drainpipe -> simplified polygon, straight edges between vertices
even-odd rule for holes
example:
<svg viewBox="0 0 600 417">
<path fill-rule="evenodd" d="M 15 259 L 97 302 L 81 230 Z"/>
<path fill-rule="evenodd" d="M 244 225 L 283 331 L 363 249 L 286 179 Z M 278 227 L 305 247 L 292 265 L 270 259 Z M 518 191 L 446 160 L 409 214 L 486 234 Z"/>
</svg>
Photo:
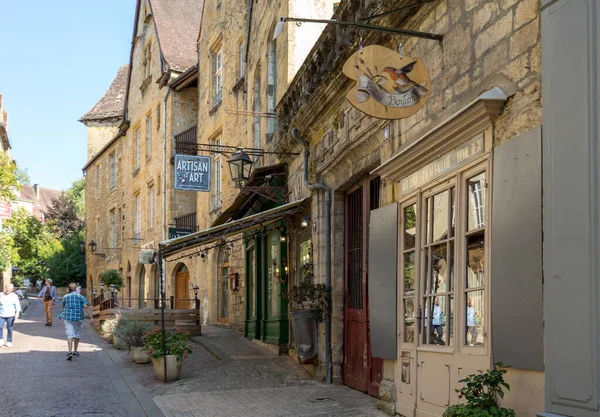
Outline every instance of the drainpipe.
<svg viewBox="0 0 600 417">
<path fill-rule="evenodd" d="M 327 300 L 325 312 L 325 343 L 326 365 L 326 384 L 332 384 L 332 357 L 331 340 L 332 336 L 331 327 L 331 314 L 332 310 L 331 289 L 331 209 L 332 191 L 329 187 L 322 183 L 311 184 L 309 180 L 308 170 L 309 152 L 309 146 L 307 142 L 299 136 L 297 128 L 293 128 L 291 133 L 295 140 L 304 146 L 304 181 L 305 185 L 309 191 L 318 190 L 322 190 L 325 195 L 324 205 L 325 217 L 325 282 L 327 294 Z"/>
</svg>

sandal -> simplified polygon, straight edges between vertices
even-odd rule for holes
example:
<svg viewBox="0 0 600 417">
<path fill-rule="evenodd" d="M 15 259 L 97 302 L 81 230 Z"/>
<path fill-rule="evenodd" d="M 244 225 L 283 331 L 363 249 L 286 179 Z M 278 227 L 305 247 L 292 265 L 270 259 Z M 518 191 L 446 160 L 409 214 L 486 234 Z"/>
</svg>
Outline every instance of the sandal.
<svg viewBox="0 0 600 417">
<path fill-rule="evenodd" d="M 70 361 L 74 355 L 73 353 L 69 352 L 67 355 L 66 360 Z"/>
</svg>

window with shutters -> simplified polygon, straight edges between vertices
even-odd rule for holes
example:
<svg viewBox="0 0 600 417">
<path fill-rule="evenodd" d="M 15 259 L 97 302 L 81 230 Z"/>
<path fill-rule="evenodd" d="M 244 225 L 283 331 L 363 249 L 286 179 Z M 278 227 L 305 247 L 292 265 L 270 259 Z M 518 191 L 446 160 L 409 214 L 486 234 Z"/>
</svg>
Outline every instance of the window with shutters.
<svg viewBox="0 0 600 417">
<path fill-rule="evenodd" d="M 150 114 L 149 113 L 146 117 L 146 160 L 150 160 L 152 156 L 152 118 Z"/>
<path fill-rule="evenodd" d="M 272 40 L 268 45 L 267 68 L 267 113 L 268 111 L 266 134 L 266 141 L 269 142 L 272 138 L 275 132 L 276 126 L 276 118 L 271 116 L 274 112 L 276 101 L 277 66 L 277 53 L 276 40 Z"/>
<path fill-rule="evenodd" d="M 222 100 L 223 76 L 223 51 L 221 41 L 220 41 L 211 49 L 211 62 L 212 70 L 211 74 L 212 78 L 211 82 L 212 96 L 212 105 L 216 106 L 220 104 Z"/>
</svg>

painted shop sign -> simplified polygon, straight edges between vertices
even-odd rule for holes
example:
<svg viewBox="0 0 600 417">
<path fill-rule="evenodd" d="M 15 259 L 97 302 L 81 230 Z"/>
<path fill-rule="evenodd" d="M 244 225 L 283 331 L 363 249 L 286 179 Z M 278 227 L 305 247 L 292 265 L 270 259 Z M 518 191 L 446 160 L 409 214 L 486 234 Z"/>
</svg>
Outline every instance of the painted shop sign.
<svg viewBox="0 0 600 417">
<path fill-rule="evenodd" d="M 210 176 L 211 160 L 209 156 L 185 155 L 176 154 L 175 157 L 175 189 L 180 190 L 201 191 L 206 192 L 210 191 Z"/>
<path fill-rule="evenodd" d="M 377 118 L 386 119 L 399 119 L 408 117 L 414 114 L 423 107 L 430 95 L 431 81 L 427 69 L 419 58 L 401 57 L 398 52 L 379 45 L 372 45 L 363 48 L 351 56 L 344 65 L 343 72 L 347 77 L 357 81 L 356 86 L 348 92 L 347 97 L 351 104 L 364 113 Z"/>
<path fill-rule="evenodd" d="M 405 194 L 423 185 L 440 176 L 468 163 L 484 153 L 484 144 L 483 135 L 480 134 L 468 142 L 453 150 L 447 154 L 424 167 L 418 171 L 404 178 L 400 182 L 400 194 Z"/>
</svg>

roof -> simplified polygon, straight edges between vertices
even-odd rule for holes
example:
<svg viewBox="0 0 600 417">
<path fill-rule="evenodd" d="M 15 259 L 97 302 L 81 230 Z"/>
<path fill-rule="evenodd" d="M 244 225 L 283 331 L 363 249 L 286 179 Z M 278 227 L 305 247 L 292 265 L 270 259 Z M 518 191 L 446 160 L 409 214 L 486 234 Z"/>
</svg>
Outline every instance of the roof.
<svg viewBox="0 0 600 417">
<path fill-rule="evenodd" d="M 22 185 L 20 190 L 18 199 L 23 200 L 28 200 L 34 202 L 32 213 L 37 219 L 42 220 L 42 212 L 47 213 L 49 208 L 52 204 L 53 200 L 58 198 L 62 195 L 63 191 L 59 190 L 44 188 L 36 184 L 35 186 L 26 185 Z M 36 193 L 36 187 L 39 191 L 39 199 Z"/>
<path fill-rule="evenodd" d="M 209 228 L 199 232 L 168 240 L 159 243 L 163 256 L 167 257 L 171 256 L 180 251 L 207 244 L 234 235 L 258 229 L 287 217 L 303 211 L 305 205 L 311 200 L 311 196 L 293 202 L 231 222 Z"/>
<path fill-rule="evenodd" d="M 129 65 L 122 65 L 119 69 L 117 74 L 110 86 L 102 98 L 95 104 L 93 108 L 84 115 L 79 121 L 84 122 L 117 118 L 119 119 L 123 117 L 124 111 L 124 100 L 129 70 Z"/>
<path fill-rule="evenodd" d="M 198 63 L 197 46 L 197 40 L 200 27 L 204 0 L 149 0 L 163 57 L 171 69 L 182 72 Z"/>
</svg>

